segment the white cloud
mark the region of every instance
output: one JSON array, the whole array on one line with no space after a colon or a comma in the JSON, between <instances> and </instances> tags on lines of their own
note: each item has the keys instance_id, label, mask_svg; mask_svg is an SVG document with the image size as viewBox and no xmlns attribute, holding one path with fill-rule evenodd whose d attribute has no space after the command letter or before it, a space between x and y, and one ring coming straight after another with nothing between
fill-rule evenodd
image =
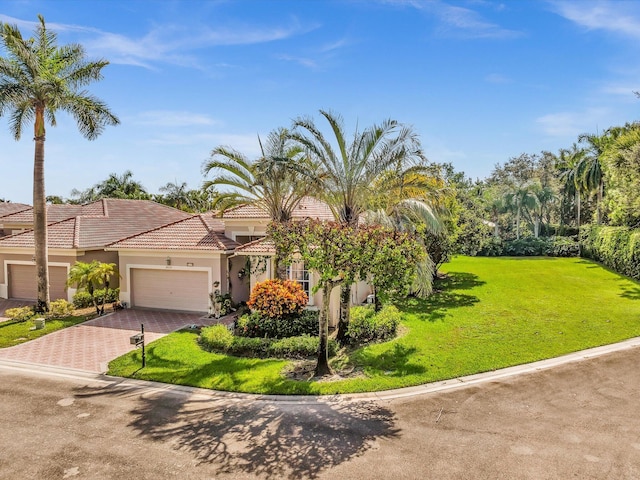
<instances>
[{"instance_id":1,"label":"white cloud","mask_svg":"<svg viewBox=\"0 0 640 480\"><path fill-rule=\"evenodd\" d=\"M640 38L640 4L635 2L616 2L596 0L591 1L583 0L579 2L562 0L551 1L552 8L561 16L581 26L591 30L604 30L635 38Z\"/></svg>"},{"instance_id":2,"label":"white cloud","mask_svg":"<svg viewBox=\"0 0 640 480\"><path fill-rule=\"evenodd\" d=\"M150 111L142 112L133 119L132 122L139 125L150 126L168 127L173 128L197 126L211 126L221 124L217 120L205 114L183 111L155 110L157 111Z\"/></svg>"},{"instance_id":3,"label":"white cloud","mask_svg":"<svg viewBox=\"0 0 640 480\"><path fill-rule=\"evenodd\" d=\"M173 25L158 25L140 38L113 32L107 32L93 28L69 24L47 23L47 28L58 33L65 32L80 37L81 42L92 56L107 57L111 63L130 65L153 69L155 64L165 63L195 68L203 68L193 52L203 48L218 46L243 45L264 43L282 40L307 33L319 27L318 23L302 25L295 17L278 26L235 25L216 28L204 25L177 26ZM33 30L38 23L31 21L26 21L0 14L0 21L13 24Z\"/></svg>"},{"instance_id":4,"label":"white cloud","mask_svg":"<svg viewBox=\"0 0 640 480\"><path fill-rule=\"evenodd\" d=\"M285 54L281 54L274 57L280 60L296 63L307 68L316 69L318 68L318 63L314 60L309 58L301 57L294 56Z\"/></svg>"},{"instance_id":5,"label":"white cloud","mask_svg":"<svg viewBox=\"0 0 640 480\"><path fill-rule=\"evenodd\" d=\"M502 84L511 83L512 81L510 78L498 73L494 73L487 75L484 79L486 82L496 84Z\"/></svg>"},{"instance_id":6,"label":"white cloud","mask_svg":"<svg viewBox=\"0 0 640 480\"><path fill-rule=\"evenodd\" d=\"M602 126L607 124L606 117L609 113L609 110L604 108L593 108L580 112L561 112L551 113L537 118L536 123L546 135L554 137L574 137L586 132L591 132Z\"/></svg>"},{"instance_id":7,"label":"white cloud","mask_svg":"<svg viewBox=\"0 0 640 480\"><path fill-rule=\"evenodd\" d=\"M456 36L466 38L493 38L497 39L506 38L512 38L522 36L522 32L504 28L497 24L487 20L479 13L474 10L449 4L439 0L381 0L382 3L397 6L409 6L434 16L440 21L439 33L446 36ZM479 6L486 6L483 2Z\"/></svg>"}]
</instances>

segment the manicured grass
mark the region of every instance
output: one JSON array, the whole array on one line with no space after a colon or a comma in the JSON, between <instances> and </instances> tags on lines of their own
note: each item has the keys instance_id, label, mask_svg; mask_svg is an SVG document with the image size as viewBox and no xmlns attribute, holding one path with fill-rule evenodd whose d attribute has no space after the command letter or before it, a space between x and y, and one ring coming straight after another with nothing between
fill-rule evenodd
<instances>
[{"instance_id":1,"label":"manicured grass","mask_svg":"<svg viewBox=\"0 0 640 480\"><path fill-rule=\"evenodd\" d=\"M299 382L285 379L280 373L288 361L246 359L208 353L198 347L196 334L189 332L174 333L152 344L148 347L147 368L140 370L140 351L135 351L110 363L110 374L232 391L264 393L326 394L383 390L414 385L476 373L558 356L583 349L616 342L640 335L640 284L612 272L594 263L580 259L534 258L482 258L458 257L441 269L449 275L436 286L438 293L426 300L410 299L399 305L404 314L405 335L391 342L371 346L349 353L349 361L364 372L362 377L332 382Z\"/></svg>"},{"instance_id":2,"label":"manicured grass","mask_svg":"<svg viewBox=\"0 0 640 480\"><path fill-rule=\"evenodd\" d=\"M34 330L34 322L31 320L18 322L11 320L0 322L0 348L4 348L20 344L40 337L58 330L72 326L81 323L90 319L94 315L76 315L58 319L46 320L44 329Z\"/></svg>"}]
</instances>

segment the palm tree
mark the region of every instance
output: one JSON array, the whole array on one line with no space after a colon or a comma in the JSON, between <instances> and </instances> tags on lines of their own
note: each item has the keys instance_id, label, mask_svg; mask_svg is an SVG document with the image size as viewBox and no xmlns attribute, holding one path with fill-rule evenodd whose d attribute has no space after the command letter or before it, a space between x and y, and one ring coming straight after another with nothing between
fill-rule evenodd
<instances>
[{"instance_id":1,"label":"palm tree","mask_svg":"<svg viewBox=\"0 0 640 480\"><path fill-rule=\"evenodd\" d=\"M357 129L350 144L347 140L342 117L331 112L320 110L320 114L328 121L335 145L327 139L311 118L299 118L294 121L294 128L291 138L300 144L319 168L322 175L322 187L318 192L318 196L329 205L338 222L356 227L361 215L367 210L372 193L371 185L382 175L392 169L400 173L410 166L425 161L417 135L410 127L404 126L393 120L386 120L379 125L375 125L359 133Z\"/></svg>"},{"instance_id":2,"label":"palm tree","mask_svg":"<svg viewBox=\"0 0 640 480\"><path fill-rule=\"evenodd\" d=\"M320 114L327 121L332 135L330 141L316 125L312 118L302 117L295 120L291 138L303 148L320 173L321 188L316 190L316 195L328 205L337 221L345 225L356 227L362 216L367 210L374 193L373 188L374 183L391 170L399 173L425 160L417 134L410 128L390 119L361 131L356 129L351 141L348 141L342 118L338 115L321 109ZM341 285L340 302L340 318L338 324L338 338L343 339L348 325L351 284L345 282Z\"/></svg>"},{"instance_id":3,"label":"palm tree","mask_svg":"<svg viewBox=\"0 0 640 480\"><path fill-rule=\"evenodd\" d=\"M539 181L534 181L531 186L531 191L533 198L527 198L525 205L525 211L533 227L534 235L535 239L539 237L541 224L544 217L545 209L557 198L553 188L548 185L543 187Z\"/></svg>"},{"instance_id":4,"label":"palm tree","mask_svg":"<svg viewBox=\"0 0 640 480\"><path fill-rule=\"evenodd\" d=\"M160 187L158 191L163 192L163 201L167 204L181 210L186 210L191 211L193 207L191 204L191 199L189 196L186 182L181 182L179 185L177 181L173 183L169 182L164 186Z\"/></svg>"},{"instance_id":5,"label":"palm tree","mask_svg":"<svg viewBox=\"0 0 640 480\"><path fill-rule=\"evenodd\" d=\"M602 206L604 194L605 180L605 176L603 168L603 159L606 151L611 146L620 132L616 129L606 131L603 135L583 134L579 136L579 142L586 144L585 153L577 167L577 175L585 190L596 193L597 223L599 226L602 221Z\"/></svg>"},{"instance_id":6,"label":"palm tree","mask_svg":"<svg viewBox=\"0 0 640 480\"><path fill-rule=\"evenodd\" d=\"M584 149L581 149L574 143L571 149L562 149L559 153L559 161L557 167L560 173L560 179L563 185L563 189L566 195L573 196L576 209L576 225L579 233L581 222L581 197L584 192L584 188L579 176L579 166L586 153Z\"/></svg>"},{"instance_id":7,"label":"palm tree","mask_svg":"<svg viewBox=\"0 0 640 480\"><path fill-rule=\"evenodd\" d=\"M77 261L70 269L67 281L67 286L74 286L79 290L86 290L91 297L97 313L104 314L104 304L106 299L111 277L117 274L116 265L113 263L103 263L95 260L90 263ZM102 298L101 305L99 305L95 293L95 289L105 288L105 292Z\"/></svg>"},{"instance_id":8,"label":"palm tree","mask_svg":"<svg viewBox=\"0 0 640 480\"><path fill-rule=\"evenodd\" d=\"M251 161L246 156L234 149L226 146L218 146L211 153L211 159L203 165L203 172L205 176L214 170L217 175L213 179L204 181L203 189L209 189L215 186L231 187L231 190L216 193L212 207L217 208L222 212L232 207L240 205L254 205L266 211L273 222L286 222L291 220L293 212L303 198L309 195L316 186L316 182L308 180L316 176L303 177L299 172L308 171L313 168L302 155L302 149L290 141L288 130L281 128L270 133L264 145L258 136L261 154L257 160ZM273 265L279 279L285 279L287 268L283 265ZM278 254L274 260L277 264Z\"/></svg>"},{"instance_id":9,"label":"palm tree","mask_svg":"<svg viewBox=\"0 0 640 480\"><path fill-rule=\"evenodd\" d=\"M73 189L71 195L77 198L73 199L78 203L89 203L104 198L135 199L147 199L150 197L143 185L140 182L133 180L133 173L129 170L127 170L120 175L112 172L106 179L83 191Z\"/></svg>"},{"instance_id":10,"label":"palm tree","mask_svg":"<svg viewBox=\"0 0 640 480\"><path fill-rule=\"evenodd\" d=\"M38 289L37 309L47 311L49 307L49 286L48 275L46 201L44 182L44 163L45 123L56 126L56 112L65 111L74 117L81 134L90 140L97 138L106 125L117 125L119 121L103 102L88 93L83 87L102 78L101 71L109 62L102 60L92 62L86 59L83 47L77 44L70 44L58 47L56 34L46 29L44 18L39 14L39 24L36 29L34 38L24 40L17 26L0 23L0 33L3 46L7 53L7 57L0 57L0 116L10 112L10 129L15 139L19 140L26 125L33 121L35 146L34 163L33 198L35 253Z\"/></svg>"},{"instance_id":11,"label":"palm tree","mask_svg":"<svg viewBox=\"0 0 640 480\"><path fill-rule=\"evenodd\" d=\"M370 188L374 192L370 201L369 208L364 214L365 223L382 225L395 230L415 234L425 249L424 240L424 235L436 235L444 230L442 218L446 213L443 203L444 194L446 190L443 180L433 174L429 167L420 165L410 167L402 173L391 170L381 175ZM426 298L432 291L432 283L436 273L435 263L427 254L417 266L415 279L411 287L411 293L419 297ZM376 297L376 308L380 307Z\"/></svg>"},{"instance_id":12,"label":"palm tree","mask_svg":"<svg viewBox=\"0 0 640 480\"><path fill-rule=\"evenodd\" d=\"M538 199L534 192L534 182L529 181L521 182L516 182L514 179L508 186L503 195L505 205L514 212L516 216L515 218L516 238L520 240L520 226L522 216L526 209L534 209L538 203Z\"/></svg>"}]
</instances>

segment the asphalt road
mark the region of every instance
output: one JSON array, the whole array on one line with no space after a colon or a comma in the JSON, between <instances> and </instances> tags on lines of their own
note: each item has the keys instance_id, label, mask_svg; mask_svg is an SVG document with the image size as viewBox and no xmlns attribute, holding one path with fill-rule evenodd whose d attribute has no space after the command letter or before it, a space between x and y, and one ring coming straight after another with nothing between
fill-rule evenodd
<instances>
[{"instance_id":1,"label":"asphalt road","mask_svg":"<svg viewBox=\"0 0 640 480\"><path fill-rule=\"evenodd\" d=\"M640 349L635 348L547 370L444 392L404 398L362 401L274 402L151 388L136 388L121 383L72 378L54 378L0 369L0 479L251 479L255 478L330 479L640 479Z\"/></svg>"}]
</instances>

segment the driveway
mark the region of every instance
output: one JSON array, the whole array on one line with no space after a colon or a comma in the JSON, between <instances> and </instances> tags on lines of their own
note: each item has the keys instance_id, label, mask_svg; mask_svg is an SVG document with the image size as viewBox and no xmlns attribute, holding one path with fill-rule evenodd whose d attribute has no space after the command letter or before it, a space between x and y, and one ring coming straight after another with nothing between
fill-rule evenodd
<instances>
[{"instance_id":1,"label":"driveway","mask_svg":"<svg viewBox=\"0 0 640 480\"><path fill-rule=\"evenodd\" d=\"M57 331L26 343L0 350L0 359L19 361L30 363L77 369L90 372L101 373L106 371L108 362L136 348L130 344L129 337L140 332L140 325L144 323L146 343L148 343L190 324L206 325L218 322L199 313L188 313L130 309L118 311L72 327Z\"/></svg>"}]
</instances>

